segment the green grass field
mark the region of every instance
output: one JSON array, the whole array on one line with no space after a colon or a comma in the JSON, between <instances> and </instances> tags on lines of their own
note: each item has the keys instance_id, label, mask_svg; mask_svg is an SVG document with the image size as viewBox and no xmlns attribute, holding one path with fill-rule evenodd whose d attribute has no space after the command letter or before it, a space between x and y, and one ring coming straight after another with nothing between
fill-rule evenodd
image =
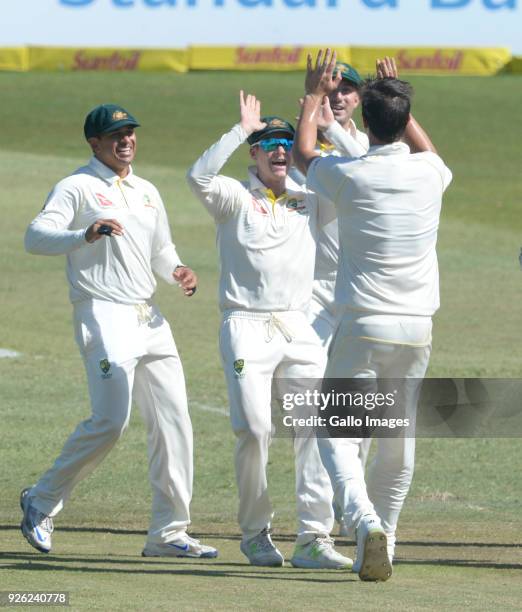
<instances>
[{"instance_id":1,"label":"green grass field","mask_svg":"<svg viewBox=\"0 0 522 612\"><path fill-rule=\"evenodd\" d=\"M0 347L22 353L18 359L0 359L1 474L0 519L0 590L70 590L72 609L129 610L281 610L358 608L364 610L521 609L522 579L520 439L419 439L416 474L399 526L397 560L393 579L385 584L367 584L344 572L249 567L239 551L239 536L235 519L237 502L232 460L234 439L224 412L228 403L216 345L219 319L216 297L217 262L212 221L184 184L185 171L200 153L238 120L237 93L240 87L259 95L265 113L294 117L302 87L302 75L201 73L183 75L99 74L0 74L0 179L2 187L0 306ZM129 430L101 467L79 486L57 522L52 555L44 556L31 549L19 532L18 492L47 468L78 421L88 416L89 410L83 367L73 339L63 259L25 255L22 235L55 182L83 163L90 154L82 136L83 117L95 104L112 101L123 104L141 121L136 172L158 185L166 203L179 253L200 275L199 294L190 300L163 284L156 298L172 326L185 365L195 436L195 485L192 532L220 548L220 558L206 562L140 558L150 507L144 427L135 413ZM521 377L522 369L521 272L517 261L522 239L519 103L522 81L515 76L494 78L415 78L415 114L428 130L455 178L446 196L439 238L442 307L436 317L430 376ZM288 440L276 439L271 450L270 483L276 513L274 534L284 554L291 555L295 525L292 455ZM246 150L237 153L225 171L241 178L248 160ZM340 538L339 550L351 555L354 546Z\"/></svg>"}]
</instances>

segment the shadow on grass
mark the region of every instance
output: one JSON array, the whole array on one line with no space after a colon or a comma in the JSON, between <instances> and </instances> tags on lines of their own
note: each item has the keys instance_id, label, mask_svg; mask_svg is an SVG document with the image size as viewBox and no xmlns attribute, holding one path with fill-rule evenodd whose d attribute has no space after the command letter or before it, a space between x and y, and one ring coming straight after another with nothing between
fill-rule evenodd
<instances>
[{"instance_id":1,"label":"shadow on grass","mask_svg":"<svg viewBox=\"0 0 522 612\"><path fill-rule=\"evenodd\" d=\"M225 577L236 576L246 578L278 579L284 576L296 580L310 580L318 582L336 582L347 574L336 570L321 570L335 572L336 579L316 578L310 576L311 570L304 570L286 565L283 571L279 568L257 568L241 562L227 562L219 560L196 560L188 558L152 558L116 556L112 558L107 556L85 555L75 557L66 555L43 555L35 553L1 552L0 557L0 567L4 569L29 570L33 571L44 570L102 572L149 574L183 574L199 576L220 576ZM397 559L394 565L415 565L510 570L522 570L522 563L493 562L470 559ZM103 567L99 568L84 564L100 564L112 566L141 566L132 568ZM84 567L73 567L73 563L82 563ZM298 574L302 574L307 577L299 578ZM201 566L195 568L195 564ZM189 570L186 566L192 566ZM232 568L238 568L237 572Z\"/></svg>"},{"instance_id":2,"label":"shadow on grass","mask_svg":"<svg viewBox=\"0 0 522 612\"><path fill-rule=\"evenodd\" d=\"M180 563L179 559L166 561L160 565L170 564L169 568L159 567L157 562L143 561L137 560L133 562L127 560L110 562L120 564L130 563L142 566L133 568L97 567L84 565L79 567L67 564L52 563L53 560L70 563L78 562L107 563L107 558L100 559L96 558L90 559L83 558L79 559L59 557L45 557L45 563L41 561L16 563L3 563L2 560L15 556L18 560L25 557L1 553L0 558L0 568L4 570L66 572L95 574L138 575L163 575L221 578L273 580L290 580L300 582L324 584L333 584L346 581L358 582L358 577L350 572L344 572L336 570L328 571L330 575L322 577L311 575L310 570L301 570L292 568L278 569L265 568L259 569L245 564L235 563L213 563L210 568L206 563L197 568L175 567L181 565L194 565L193 561ZM237 571L226 569L218 569L219 565L225 566L238 567ZM152 566L150 569L143 565Z\"/></svg>"},{"instance_id":3,"label":"shadow on grass","mask_svg":"<svg viewBox=\"0 0 522 612\"><path fill-rule=\"evenodd\" d=\"M437 559L427 560L423 559L419 560L415 559L402 559L394 561L394 567L397 565L415 565L438 566L442 566L471 568L499 569L503 570L507 569L522 570L522 563L512 563L490 562L465 559Z\"/></svg>"},{"instance_id":4,"label":"shadow on grass","mask_svg":"<svg viewBox=\"0 0 522 612\"><path fill-rule=\"evenodd\" d=\"M513 549L522 548L522 542L506 543L484 542L448 541L401 541L397 544L402 547L438 547L461 548L471 547L488 548L500 548ZM147 534L147 530L138 530L122 529L106 527L77 527L59 526L57 532L84 533L94 533L120 535L140 535L145 537ZM235 534L204 532L200 532L196 530L190 530L190 535L199 538L210 538L220 540L240 541L242 535ZM279 542L294 542L296 536L292 534L277 534L272 534L272 539ZM335 537L337 543L341 545L346 545L355 546L355 541L341 537ZM20 531L19 525L10 525L0 524L0 531Z\"/></svg>"}]
</instances>

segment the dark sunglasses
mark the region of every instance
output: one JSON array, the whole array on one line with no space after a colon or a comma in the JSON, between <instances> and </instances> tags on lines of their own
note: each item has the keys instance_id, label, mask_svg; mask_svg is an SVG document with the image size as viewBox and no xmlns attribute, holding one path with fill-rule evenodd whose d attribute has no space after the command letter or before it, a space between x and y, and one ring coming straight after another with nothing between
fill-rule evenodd
<instances>
[{"instance_id":1,"label":"dark sunglasses","mask_svg":"<svg viewBox=\"0 0 522 612\"><path fill-rule=\"evenodd\" d=\"M272 138L262 140L257 143L264 151L269 152L276 150L281 145L285 151L289 151L292 147L294 141L289 139L283 138Z\"/></svg>"}]
</instances>

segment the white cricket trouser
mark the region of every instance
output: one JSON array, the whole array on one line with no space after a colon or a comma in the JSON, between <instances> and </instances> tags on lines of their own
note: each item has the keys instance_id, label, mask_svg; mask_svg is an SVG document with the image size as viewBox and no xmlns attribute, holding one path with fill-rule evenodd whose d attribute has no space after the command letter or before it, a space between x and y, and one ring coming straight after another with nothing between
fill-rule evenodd
<instances>
[{"instance_id":1,"label":"white cricket trouser","mask_svg":"<svg viewBox=\"0 0 522 612\"><path fill-rule=\"evenodd\" d=\"M383 315L362 316L348 311L343 317L334 340L326 372L326 378L367 378L414 379L404 383L405 416L414 424L421 380L425 375L431 350L431 318ZM319 446L322 459L332 481L336 499L344 506L344 519L348 527L354 528L365 514L377 513L387 534L391 556L393 552L398 518L411 483L414 466L415 438L378 438L378 450L369 468L366 486L363 467L359 454L362 438L319 438Z\"/></svg>"},{"instance_id":2,"label":"white cricket trouser","mask_svg":"<svg viewBox=\"0 0 522 612\"><path fill-rule=\"evenodd\" d=\"M313 286L312 298L309 305L308 314L308 319L310 323L319 337L324 348L328 351L333 337L338 326L340 317L339 308L334 299L335 287L335 277L331 279L314 279Z\"/></svg>"},{"instance_id":3,"label":"white cricket trouser","mask_svg":"<svg viewBox=\"0 0 522 612\"><path fill-rule=\"evenodd\" d=\"M313 292L308 311L308 319L314 330L318 336L327 354L329 354L331 344L341 320L343 308L338 305L335 301L335 294L336 274L333 278L327 279L315 279L313 283ZM359 447L359 455L364 468L366 465L371 444L371 438L362 438Z\"/></svg>"},{"instance_id":4,"label":"white cricket trouser","mask_svg":"<svg viewBox=\"0 0 522 612\"><path fill-rule=\"evenodd\" d=\"M232 427L237 439L235 454L235 466L239 495L238 519L245 540L252 538L271 523L273 513L268 493L266 469L268 460L268 451L272 436L271 409L272 378L300 379L322 378L325 365L325 354L304 313L294 311L267 313L244 311L228 311L224 315L220 336L221 355L228 389ZM329 535L333 526L333 518L331 488L328 475L322 465L315 436L300 436L297 431L294 442L298 525L297 543L306 543L318 535Z\"/></svg>"},{"instance_id":5,"label":"white cricket trouser","mask_svg":"<svg viewBox=\"0 0 522 612\"><path fill-rule=\"evenodd\" d=\"M94 470L116 443L128 426L133 399L139 407L147 427L149 474L153 492L152 511L148 540L152 542L164 542L174 539L190 522L189 509L192 493L193 463L193 447L192 428L188 410L184 376L181 363L169 325L154 304L125 305L97 300L89 300L75 305L75 327L76 337L86 368L92 411L91 417L80 424L66 442L61 453L50 470L45 473L31 492L31 501L35 507L49 516L53 516L59 512L76 484Z\"/></svg>"}]
</instances>

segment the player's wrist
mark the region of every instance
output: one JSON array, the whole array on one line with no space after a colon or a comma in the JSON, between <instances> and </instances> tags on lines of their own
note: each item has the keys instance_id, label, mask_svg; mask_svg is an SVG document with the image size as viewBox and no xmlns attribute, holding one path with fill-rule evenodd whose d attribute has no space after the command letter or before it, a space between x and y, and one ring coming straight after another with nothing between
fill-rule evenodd
<instances>
[{"instance_id":1,"label":"player's wrist","mask_svg":"<svg viewBox=\"0 0 522 612\"><path fill-rule=\"evenodd\" d=\"M93 231L92 230L92 226L90 226L85 230L84 235L84 240L89 244L93 244L95 241L95 235Z\"/></svg>"}]
</instances>

